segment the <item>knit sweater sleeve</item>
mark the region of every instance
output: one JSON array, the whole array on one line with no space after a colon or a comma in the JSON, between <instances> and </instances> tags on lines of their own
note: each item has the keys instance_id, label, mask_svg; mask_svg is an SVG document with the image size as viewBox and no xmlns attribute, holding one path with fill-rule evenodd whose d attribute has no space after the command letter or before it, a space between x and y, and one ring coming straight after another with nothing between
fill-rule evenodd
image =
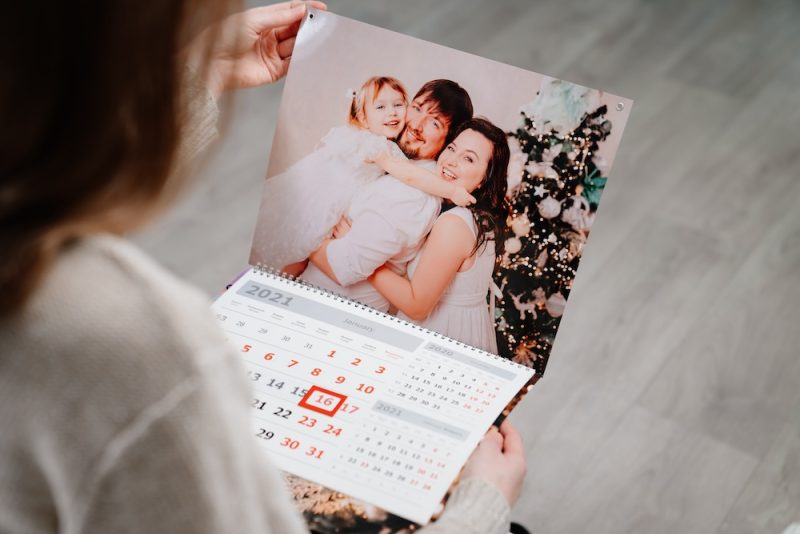
<instances>
[{"instance_id":1,"label":"knit sweater sleeve","mask_svg":"<svg viewBox=\"0 0 800 534\"><path fill-rule=\"evenodd\" d=\"M482 479L472 478L461 481L450 498L441 517L434 523L417 531L426 534L507 534L509 530L510 507L498 489Z\"/></svg>"},{"instance_id":2,"label":"knit sweater sleeve","mask_svg":"<svg viewBox=\"0 0 800 534\"><path fill-rule=\"evenodd\" d=\"M245 407L229 369L214 364L204 372L187 377L139 414L106 446L87 485L85 505L79 512L75 525L77 532L161 532L202 534L226 532L291 534L308 532L300 515L295 511L276 469L268 465L252 436L243 431L247 424Z\"/></svg>"}]
</instances>

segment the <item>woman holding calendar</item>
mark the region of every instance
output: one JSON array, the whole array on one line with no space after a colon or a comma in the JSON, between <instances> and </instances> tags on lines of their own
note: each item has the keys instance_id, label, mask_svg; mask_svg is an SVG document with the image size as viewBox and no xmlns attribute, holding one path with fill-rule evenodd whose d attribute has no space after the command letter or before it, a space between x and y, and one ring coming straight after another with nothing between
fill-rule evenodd
<instances>
[{"instance_id":1,"label":"woman holding calendar","mask_svg":"<svg viewBox=\"0 0 800 534\"><path fill-rule=\"evenodd\" d=\"M216 97L226 90L273 82L285 74L306 5L323 9L321 2L277 4L227 16L232 5L218 1L108 2L99 0L75 3L47 0L37 3L15 2L0 19L0 58L5 75L0 93L0 115L3 119L0 165L0 444L0 532L249 532L291 534L308 530L288 498L277 470L262 456L248 430L248 388L242 367L210 314L207 298L162 268L122 237L148 220L172 199L182 184L189 157L200 152L215 137ZM506 533L509 509L519 496L525 463L521 440L512 426L490 431L466 465L461 481L438 522L420 530L425 533Z\"/></svg>"}]
</instances>

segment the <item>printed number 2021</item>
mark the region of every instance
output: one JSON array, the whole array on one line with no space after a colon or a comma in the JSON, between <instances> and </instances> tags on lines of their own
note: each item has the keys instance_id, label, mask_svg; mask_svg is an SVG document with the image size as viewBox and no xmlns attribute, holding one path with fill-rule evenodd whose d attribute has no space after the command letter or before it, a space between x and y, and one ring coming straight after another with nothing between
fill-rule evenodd
<instances>
[{"instance_id":1,"label":"printed number 2021","mask_svg":"<svg viewBox=\"0 0 800 534\"><path fill-rule=\"evenodd\" d=\"M251 287L245 290L246 294L253 296L261 300L272 302L288 307L293 299L291 296L286 296L279 292L270 290L266 288L262 288L256 285L251 285Z\"/></svg>"}]
</instances>

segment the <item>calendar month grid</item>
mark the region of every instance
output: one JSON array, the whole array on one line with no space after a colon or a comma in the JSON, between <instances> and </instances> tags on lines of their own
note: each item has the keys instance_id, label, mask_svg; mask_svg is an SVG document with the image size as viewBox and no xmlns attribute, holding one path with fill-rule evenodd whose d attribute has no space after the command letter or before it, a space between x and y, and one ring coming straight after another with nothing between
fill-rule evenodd
<instances>
[{"instance_id":1,"label":"calendar month grid","mask_svg":"<svg viewBox=\"0 0 800 534\"><path fill-rule=\"evenodd\" d=\"M329 294L268 273L252 271L242 276L212 307L227 337L243 359L253 392L251 425L256 440L283 470L347 494L423 525L428 522L474 447L501 411L534 374L531 370L472 349Z\"/></svg>"}]
</instances>

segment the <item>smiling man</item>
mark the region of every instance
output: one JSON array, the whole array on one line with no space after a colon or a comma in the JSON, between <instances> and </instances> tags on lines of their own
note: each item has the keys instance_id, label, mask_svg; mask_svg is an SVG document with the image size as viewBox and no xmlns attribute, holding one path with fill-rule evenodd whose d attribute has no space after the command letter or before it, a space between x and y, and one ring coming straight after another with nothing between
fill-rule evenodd
<instances>
[{"instance_id":1,"label":"smiling man","mask_svg":"<svg viewBox=\"0 0 800 534\"><path fill-rule=\"evenodd\" d=\"M452 133L465 121L471 118L473 113L472 104L467 93L455 82L440 79L427 82L416 94L406 111L406 126L397 139L398 144L409 159L435 159L444 147L451 141Z\"/></svg>"},{"instance_id":2,"label":"smiling man","mask_svg":"<svg viewBox=\"0 0 800 534\"><path fill-rule=\"evenodd\" d=\"M441 199L420 191L390 176L384 176L370 184L354 197L347 214L352 223L349 233L339 239L326 240L310 257L310 263L302 277L310 283L333 291L383 311L388 311L389 303L366 279L379 267L385 264L399 274L405 275L408 262L417 254L440 211ZM468 93L458 84L450 80L439 79L427 82L416 94L406 111L406 125L396 141L406 155L431 171L435 171L435 159L452 138L453 134L461 124L472 117L473 107Z\"/></svg>"}]
</instances>

